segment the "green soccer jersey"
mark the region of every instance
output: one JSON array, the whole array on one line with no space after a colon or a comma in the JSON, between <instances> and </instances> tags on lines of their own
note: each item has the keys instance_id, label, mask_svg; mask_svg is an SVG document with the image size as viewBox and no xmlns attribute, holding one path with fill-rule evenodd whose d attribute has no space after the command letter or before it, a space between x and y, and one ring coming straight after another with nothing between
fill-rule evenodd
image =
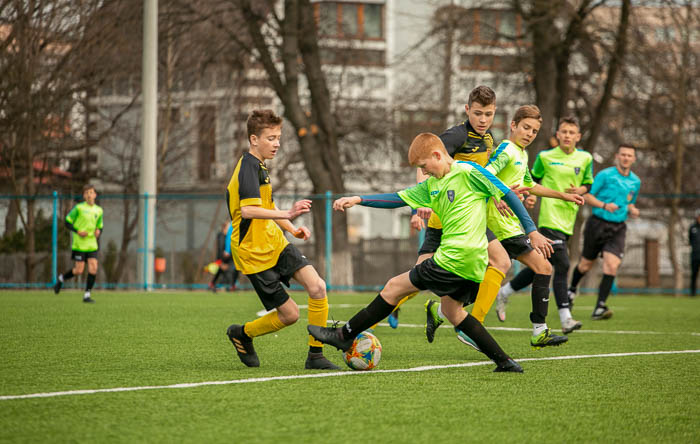
<instances>
[{"instance_id":1,"label":"green soccer jersey","mask_svg":"<svg viewBox=\"0 0 700 444\"><path fill-rule=\"evenodd\" d=\"M440 245L433 258L440 267L463 278L477 282L482 282L488 262L486 232L486 198L490 196L501 197L509 190L494 178L490 179L478 169L477 165L464 162L453 162L450 172L440 179L431 177L415 186L399 192L400 199L413 208L430 207L436 213L442 222L442 235Z\"/></svg>"},{"instance_id":2,"label":"green soccer jersey","mask_svg":"<svg viewBox=\"0 0 700 444\"><path fill-rule=\"evenodd\" d=\"M87 236L81 238L77 233L73 233L72 250L83 252L90 252L98 250L98 246L97 239L95 235L95 231L103 228L103 211L101 207L95 204L91 206L85 202L81 202L73 208L67 216L66 221L72 224L76 231L80 231L87 232Z\"/></svg>"},{"instance_id":3,"label":"green soccer jersey","mask_svg":"<svg viewBox=\"0 0 700 444\"><path fill-rule=\"evenodd\" d=\"M486 169L502 181L505 185L509 187L516 184L526 187L532 187L534 184L528 168L528 155L527 151L516 144L508 140L504 140L493 153L486 167ZM521 228L519 219L515 216L505 217L499 213L493 201L489 201L488 206L488 227L493 233L500 240L524 234Z\"/></svg>"},{"instance_id":4,"label":"green soccer jersey","mask_svg":"<svg viewBox=\"0 0 700 444\"><path fill-rule=\"evenodd\" d=\"M592 160L591 154L583 150L576 149L569 155L559 147L552 149L541 151L536 158L532 171L532 176L541 180L541 185L554 190L564 192L572 186L576 187L593 183ZM557 199L542 197L539 218L539 226L560 231L572 236L576 217L579 207L575 203Z\"/></svg>"}]
</instances>

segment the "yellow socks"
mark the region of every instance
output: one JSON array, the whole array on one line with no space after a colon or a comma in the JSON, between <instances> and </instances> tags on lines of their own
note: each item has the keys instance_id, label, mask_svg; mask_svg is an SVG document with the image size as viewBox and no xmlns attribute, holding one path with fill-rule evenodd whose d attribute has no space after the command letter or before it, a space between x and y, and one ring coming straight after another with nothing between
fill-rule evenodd
<instances>
[{"instance_id":1,"label":"yellow socks","mask_svg":"<svg viewBox=\"0 0 700 444\"><path fill-rule=\"evenodd\" d=\"M319 299L313 299L309 297L308 300L308 321L309 325L314 325L323 327L327 326L328 313L329 309L328 305L327 298ZM313 336L309 335L309 345L315 347L323 347L322 343L313 338Z\"/></svg>"},{"instance_id":2,"label":"yellow socks","mask_svg":"<svg viewBox=\"0 0 700 444\"><path fill-rule=\"evenodd\" d=\"M280 330L286 326L279 319L277 311L275 310L262 317L250 322L247 322L244 326L244 332L251 338L257 337Z\"/></svg>"},{"instance_id":3,"label":"yellow socks","mask_svg":"<svg viewBox=\"0 0 700 444\"><path fill-rule=\"evenodd\" d=\"M480 285L478 292L471 314L473 316L483 324L486 315L489 311L497 296L501 283L505 276L500 270L489 266L485 272L484 279Z\"/></svg>"}]
</instances>

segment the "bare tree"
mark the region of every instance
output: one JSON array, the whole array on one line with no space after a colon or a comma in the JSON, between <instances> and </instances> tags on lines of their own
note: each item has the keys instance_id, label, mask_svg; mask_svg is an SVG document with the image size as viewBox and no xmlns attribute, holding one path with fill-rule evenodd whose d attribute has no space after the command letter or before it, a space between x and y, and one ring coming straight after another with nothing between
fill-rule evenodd
<instances>
[{"instance_id":1,"label":"bare tree","mask_svg":"<svg viewBox=\"0 0 700 444\"><path fill-rule=\"evenodd\" d=\"M63 160L73 158L89 145L84 110L86 95L102 81L111 67L100 64L99 51L103 42L112 40L112 29L91 27L92 20L101 12L104 3L98 0L90 1L64 0L55 1L32 0L28 1L4 1L0 6L0 118L0 142L3 167L8 173L14 194L27 195L26 210L17 212L27 237L26 278L31 283L34 279L35 253L35 197L40 191L38 184L45 182L51 170Z\"/></svg>"}]
</instances>

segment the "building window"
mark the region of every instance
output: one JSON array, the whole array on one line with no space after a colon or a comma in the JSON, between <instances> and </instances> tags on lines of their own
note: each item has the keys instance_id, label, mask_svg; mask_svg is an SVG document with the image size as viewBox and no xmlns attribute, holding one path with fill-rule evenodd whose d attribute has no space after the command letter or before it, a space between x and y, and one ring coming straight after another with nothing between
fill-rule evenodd
<instances>
[{"instance_id":1,"label":"building window","mask_svg":"<svg viewBox=\"0 0 700 444\"><path fill-rule=\"evenodd\" d=\"M314 10L320 37L367 39L379 40L384 38L383 29L383 4L372 4L341 2L323 2L314 4Z\"/></svg>"},{"instance_id":2,"label":"building window","mask_svg":"<svg viewBox=\"0 0 700 444\"><path fill-rule=\"evenodd\" d=\"M476 9L469 10L464 14L460 24L461 40L464 44L499 46L521 46L528 42L524 33L524 27L522 18L511 11L501 10Z\"/></svg>"}]
</instances>

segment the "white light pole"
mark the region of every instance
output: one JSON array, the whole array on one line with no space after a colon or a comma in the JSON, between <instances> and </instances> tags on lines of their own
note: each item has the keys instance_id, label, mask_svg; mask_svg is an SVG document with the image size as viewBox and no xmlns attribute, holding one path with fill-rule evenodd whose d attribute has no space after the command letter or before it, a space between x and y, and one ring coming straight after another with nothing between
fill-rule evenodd
<instances>
[{"instance_id":1,"label":"white light pole","mask_svg":"<svg viewBox=\"0 0 700 444\"><path fill-rule=\"evenodd\" d=\"M140 271L141 281L146 289L150 290L153 283L156 209L156 179L157 169L156 158L157 146L157 56L158 32L158 0L144 0L143 27L142 80L142 111L141 156L139 190L139 195L149 197L141 200L141 216L139 226L139 248L142 252L141 257Z\"/></svg>"}]
</instances>

